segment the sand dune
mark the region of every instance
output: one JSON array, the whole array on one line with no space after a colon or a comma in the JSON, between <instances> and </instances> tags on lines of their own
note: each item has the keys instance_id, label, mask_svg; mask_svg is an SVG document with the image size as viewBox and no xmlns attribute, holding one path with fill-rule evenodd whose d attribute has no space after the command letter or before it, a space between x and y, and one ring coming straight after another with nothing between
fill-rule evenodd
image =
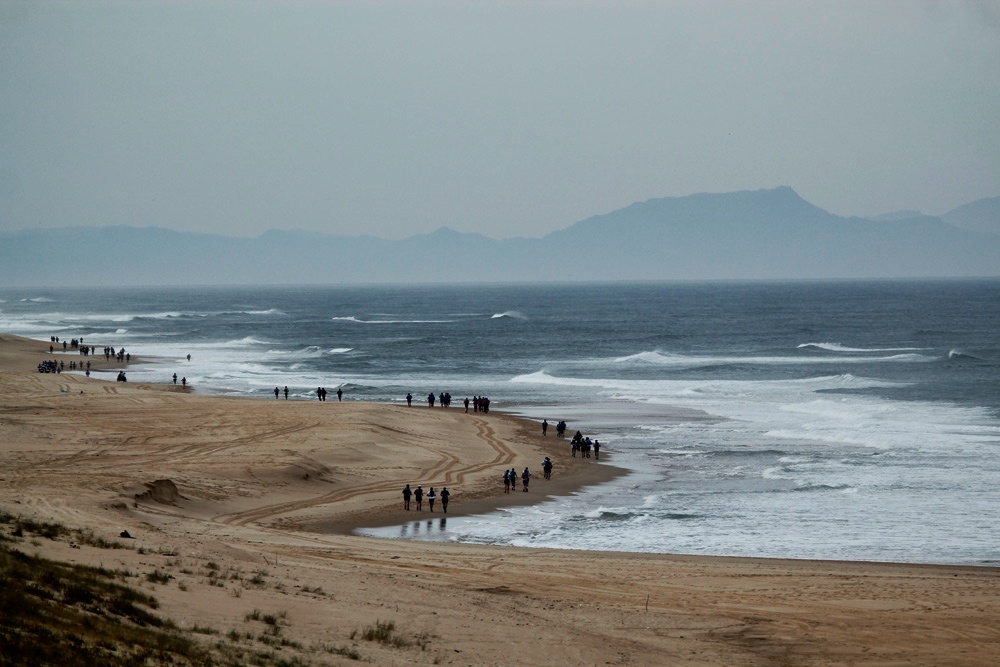
<instances>
[{"instance_id":1,"label":"sand dune","mask_svg":"<svg viewBox=\"0 0 1000 667\"><path fill-rule=\"evenodd\" d=\"M449 514L474 513L571 491L618 474L612 466L566 457L564 442L542 437L536 426L504 415L363 403L256 400L193 395L176 387L103 382L67 374L38 374L33 369L48 353L48 344L3 334L0 347L0 510L86 529L113 541L125 529L134 538L116 550L42 539L27 548L45 556L142 572L158 569L173 577L166 584L145 584L161 600L161 613L187 625L242 631L253 628L252 610L284 614L284 635L298 643L282 649L314 664L354 664L351 659L322 647L352 647L375 664L548 665L1000 665L1000 570L993 568L737 559L504 548L373 539L350 535L351 527L395 524L414 519L416 512L403 512L400 491L404 483L449 487L453 494ZM533 466L547 453L557 462L551 483L536 477L531 492L504 495L498 481L503 468ZM411 645L397 647L361 640L356 631L377 621L391 621ZM420 519L440 520L425 510Z\"/></svg>"}]
</instances>

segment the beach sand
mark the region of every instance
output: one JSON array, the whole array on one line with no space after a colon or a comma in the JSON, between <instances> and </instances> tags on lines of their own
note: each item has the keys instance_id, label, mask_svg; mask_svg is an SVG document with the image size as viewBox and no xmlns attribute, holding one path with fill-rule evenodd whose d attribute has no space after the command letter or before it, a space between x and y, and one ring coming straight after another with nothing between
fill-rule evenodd
<instances>
[{"instance_id":1,"label":"beach sand","mask_svg":"<svg viewBox=\"0 0 1000 667\"><path fill-rule=\"evenodd\" d=\"M367 538L349 534L352 527L400 524L415 519L440 521L441 513L402 511L402 485L447 486L453 494L449 514L478 513L599 483L620 473L610 465L568 457L568 442L541 436L538 425L499 414L466 414L462 408L403 407L368 403L268 400L195 395L178 387L109 382L67 374L40 374L34 370L50 344L3 334L0 338L0 510L32 519L58 522L131 547L112 549L41 538L20 547L50 558L139 572L159 570L173 578L162 584L136 580L162 603L157 612L187 627L216 628L224 639L229 630L260 632L261 622L246 619L254 611L284 616L282 635L295 641L281 650L312 664L357 664L322 647L349 647L377 665L921 665L980 666L1000 664L1000 572L997 568L725 558L508 548ZM505 468L536 467L544 454L557 462L552 482L534 476L530 493L503 494L499 476ZM387 621L411 644L399 647L361 639L360 630ZM119 539L124 529L135 539Z\"/></svg>"}]
</instances>

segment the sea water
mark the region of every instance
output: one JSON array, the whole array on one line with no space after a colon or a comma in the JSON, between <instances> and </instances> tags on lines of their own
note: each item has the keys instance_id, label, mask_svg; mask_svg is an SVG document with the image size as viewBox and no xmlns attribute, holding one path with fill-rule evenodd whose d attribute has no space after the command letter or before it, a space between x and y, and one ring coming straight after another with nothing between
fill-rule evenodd
<instances>
[{"instance_id":1,"label":"sea water","mask_svg":"<svg viewBox=\"0 0 1000 667\"><path fill-rule=\"evenodd\" d=\"M630 472L616 481L539 504L486 515L367 531L371 535L542 547L802 558L979 564L1000 562L1000 282L996 281L864 282L313 287L0 290L0 331L48 340L50 336L118 347L156 362L128 367L130 381L169 382L175 372L200 393L228 393L274 401L273 388L288 386L292 399L315 400L316 387L342 388L346 399L403 403L408 391L420 406L428 392L490 396L492 407L553 424L561 420L604 443L603 455ZM53 357L67 362L83 358L57 350ZM461 488L455 488L452 503L461 504Z\"/></svg>"}]
</instances>

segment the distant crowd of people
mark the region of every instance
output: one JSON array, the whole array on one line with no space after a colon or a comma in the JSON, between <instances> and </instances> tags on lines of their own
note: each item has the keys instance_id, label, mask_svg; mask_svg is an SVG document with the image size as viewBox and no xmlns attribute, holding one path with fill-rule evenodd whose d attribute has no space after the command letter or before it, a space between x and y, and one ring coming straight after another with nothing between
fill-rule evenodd
<instances>
[{"instance_id":1,"label":"distant crowd of people","mask_svg":"<svg viewBox=\"0 0 1000 667\"><path fill-rule=\"evenodd\" d=\"M471 400L467 397L463 399L466 414L471 406L475 412L489 413L490 399L484 396L474 396ZM450 392L441 392L436 396L433 391L426 396L427 405L432 408L438 405L445 408L450 407L452 399ZM413 397L412 393L407 393L405 399L408 406L412 406Z\"/></svg>"},{"instance_id":2,"label":"distant crowd of people","mask_svg":"<svg viewBox=\"0 0 1000 667\"><path fill-rule=\"evenodd\" d=\"M82 337L69 340L61 339L57 336L50 336L49 353L55 353L57 346L61 346L62 351L77 350L81 356L87 357L98 354L97 347L85 344ZM102 351L106 361L114 361L127 364L131 362L131 354L123 347L117 349L112 346L105 346ZM42 373L60 373L67 370L65 361L47 360L38 364L38 371ZM88 378L91 373L91 360L85 361L70 361L68 371L84 371ZM125 371L119 370L116 377L117 382L128 382ZM184 376L180 381L185 388L189 382ZM178 376L175 372L172 377L174 385L178 383ZM191 362L191 355L187 354L186 359Z\"/></svg>"},{"instance_id":3,"label":"distant crowd of people","mask_svg":"<svg viewBox=\"0 0 1000 667\"><path fill-rule=\"evenodd\" d=\"M90 356L96 354L96 347L85 345L82 337L77 339L75 338L69 341L62 340L57 336L50 336L50 345L49 349L50 353L54 353L57 345L61 344L63 352L72 349L78 351L81 356ZM113 347L104 347L103 352L105 359L109 361L113 359L120 362L130 362L131 354L126 352L124 347L117 350Z\"/></svg>"},{"instance_id":4,"label":"distant crowd of people","mask_svg":"<svg viewBox=\"0 0 1000 667\"><path fill-rule=\"evenodd\" d=\"M64 370L65 362L61 362L54 360L44 360L37 365L38 373L60 373Z\"/></svg>"}]
</instances>

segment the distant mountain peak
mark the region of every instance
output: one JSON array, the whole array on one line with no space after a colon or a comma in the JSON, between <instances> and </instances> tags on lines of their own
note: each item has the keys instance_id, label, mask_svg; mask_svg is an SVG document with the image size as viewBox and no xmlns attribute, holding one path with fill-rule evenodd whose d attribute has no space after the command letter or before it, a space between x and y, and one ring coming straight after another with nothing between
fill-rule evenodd
<instances>
[{"instance_id":1,"label":"distant mountain peak","mask_svg":"<svg viewBox=\"0 0 1000 667\"><path fill-rule=\"evenodd\" d=\"M943 215L942 219L954 226L967 230L993 234L1000 234L1000 196L977 200L954 209Z\"/></svg>"}]
</instances>

